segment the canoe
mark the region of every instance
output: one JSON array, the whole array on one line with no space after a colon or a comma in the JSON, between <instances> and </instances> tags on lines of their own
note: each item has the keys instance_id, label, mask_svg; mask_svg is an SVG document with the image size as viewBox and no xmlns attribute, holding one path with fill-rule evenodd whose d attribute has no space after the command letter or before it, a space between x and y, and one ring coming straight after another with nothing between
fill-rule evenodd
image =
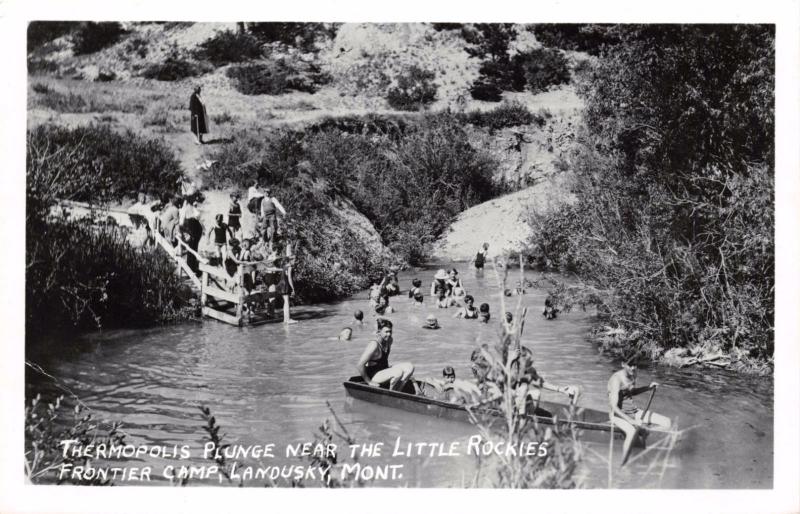
<instances>
[{"instance_id":1,"label":"canoe","mask_svg":"<svg viewBox=\"0 0 800 514\"><path fill-rule=\"evenodd\" d=\"M390 390L365 384L361 376L354 376L343 383L347 394L352 398L388 407L447 420L468 423L472 423L470 414L465 406L414 394L413 386L408 384L404 392ZM610 425L607 412L589 408L575 407L571 421L566 420L570 407L566 404L549 401L540 401L534 413L528 417L544 425L552 425L556 423L563 429L573 428L580 431L579 439L597 442L608 442L609 434L612 430L615 439L624 439L624 433L619 429ZM644 447L649 434L667 434L668 432L656 426L646 426L634 442L635 447ZM485 408L479 411L479 418L487 414L489 419L499 419L503 417L501 411Z\"/></svg>"}]
</instances>

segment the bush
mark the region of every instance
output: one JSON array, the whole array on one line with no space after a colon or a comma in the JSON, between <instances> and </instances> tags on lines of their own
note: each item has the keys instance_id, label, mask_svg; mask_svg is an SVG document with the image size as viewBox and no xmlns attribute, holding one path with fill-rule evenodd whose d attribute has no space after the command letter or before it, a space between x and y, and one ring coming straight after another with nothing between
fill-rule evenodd
<instances>
[{"instance_id":1,"label":"bush","mask_svg":"<svg viewBox=\"0 0 800 514\"><path fill-rule=\"evenodd\" d=\"M493 82L484 78L478 78L469 89L472 98L479 100L493 102L500 102L502 99L502 90Z\"/></svg>"},{"instance_id":2,"label":"bush","mask_svg":"<svg viewBox=\"0 0 800 514\"><path fill-rule=\"evenodd\" d=\"M703 348L709 355L724 352L733 360L759 359L770 363L774 347L774 26L649 26L620 28L620 43L609 49L594 71L593 81L578 89L586 100L586 128L570 160L576 176L575 192L578 202L573 210L560 213L552 230L541 232L540 251L553 262L573 262L589 290L599 294L603 321L623 334L606 345L623 352L636 348L656 357L667 350Z\"/></svg>"},{"instance_id":3,"label":"bush","mask_svg":"<svg viewBox=\"0 0 800 514\"><path fill-rule=\"evenodd\" d=\"M105 126L83 126L72 129L43 124L28 133L27 155L28 173L28 194L35 197L98 202L118 200L135 195L138 191L149 190L156 192L174 191L176 182L182 173L173 151L160 139L146 139L130 131L119 133ZM59 178L58 190L45 194L55 177ZM68 164L59 164L66 158Z\"/></svg>"},{"instance_id":4,"label":"bush","mask_svg":"<svg viewBox=\"0 0 800 514\"><path fill-rule=\"evenodd\" d=\"M431 23L432 27L437 31L459 30L459 31L463 29L464 25L463 23Z\"/></svg>"},{"instance_id":5,"label":"bush","mask_svg":"<svg viewBox=\"0 0 800 514\"><path fill-rule=\"evenodd\" d=\"M40 83L36 83L32 85L32 90L37 93L42 94L50 94L54 92L52 91L55 91L45 84Z\"/></svg>"},{"instance_id":6,"label":"bush","mask_svg":"<svg viewBox=\"0 0 800 514\"><path fill-rule=\"evenodd\" d=\"M179 57L175 54L167 57L163 63L150 65L142 73L143 77L160 81L176 81L198 76L208 72L211 69L205 65Z\"/></svg>"},{"instance_id":7,"label":"bush","mask_svg":"<svg viewBox=\"0 0 800 514\"><path fill-rule=\"evenodd\" d=\"M134 246L127 240L128 230L114 226L96 227L82 221L56 221L43 224L29 223L27 237L26 304L26 336L35 340L46 331L75 331L102 328L147 326L161 321L182 317L182 305L178 298L183 286L175 271L174 265L165 254L147 248Z\"/></svg>"},{"instance_id":8,"label":"bush","mask_svg":"<svg viewBox=\"0 0 800 514\"><path fill-rule=\"evenodd\" d=\"M458 116L467 122L476 126L489 128L491 132L509 127L527 125L531 124L535 122L541 126L544 124L545 119L540 115L534 115L526 106L521 103L516 101L506 102L491 110L485 111L477 110Z\"/></svg>"},{"instance_id":9,"label":"bush","mask_svg":"<svg viewBox=\"0 0 800 514\"><path fill-rule=\"evenodd\" d=\"M136 54L140 58L144 59L148 53L148 43L147 39L140 37L135 37L128 41L126 48L126 53L132 53Z\"/></svg>"},{"instance_id":10,"label":"bush","mask_svg":"<svg viewBox=\"0 0 800 514\"><path fill-rule=\"evenodd\" d=\"M327 211L334 198L348 197L360 212L370 220L381 235L384 244L411 262L424 262L432 240L444 230L455 215L470 206L492 197L496 191L491 179L496 163L486 154L471 147L459 119L449 114L436 114L408 123L371 116L358 120L347 117L341 125L330 118L304 132L281 130L259 135L245 134L235 136L235 142L220 149L214 157L226 174L212 173L206 179L210 186L240 186L257 177L269 182L278 192L282 203L303 208L293 222L299 237L315 243L307 251L317 247L341 256L333 257L319 252L318 269L308 272L318 279L322 291L334 291L340 286L324 281L334 276L333 263L339 262L343 270L368 268L366 256L353 257L353 251L337 242L326 241L329 232L311 233L314 225L309 219ZM352 272L353 280L359 284L370 276ZM340 125L353 131L347 132L340 129Z\"/></svg>"},{"instance_id":11,"label":"bush","mask_svg":"<svg viewBox=\"0 0 800 514\"><path fill-rule=\"evenodd\" d=\"M59 67L56 63L47 59L35 58L29 58L27 61L27 70L29 74L33 75L41 73L48 74L54 73L58 71Z\"/></svg>"},{"instance_id":12,"label":"bush","mask_svg":"<svg viewBox=\"0 0 800 514\"><path fill-rule=\"evenodd\" d=\"M333 39L338 29L338 24L310 23L286 22L264 22L262 23L247 23L247 30L260 41L266 43L273 43L277 42L296 47L304 51L312 51L316 49L316 42L328 39Z\"/></svg>"},{"instance_id":13,"label":"bush","mask_svg":"<svg viewBox=\"0 0 800 514\"><path fill-rule=\"evenodd\" d=\"M387 100L390 106L396 109L406 111L416 111L435 101L437 87L432 81L435 77L434 72L424 70L415 66L411 66L403 73L397 77L397 86L390 88L387 94Z\"/></svg>"},{"instance_id":14,"label":"bush","mask_svg":"<svg viewBox=\"0 0 800 514\"><path fill-rule=\"evenodd\" d=\"M312 67L302 70L292 67L283 60L279 60L267 63L251 64L231 67L226 70L226 75L234 81L234 87L243 94L250 95L266 94L271 95L278 95L286 93L292 90L314 93L321 84L327 83L329 77Z\"/></svg>"},{"instance_id":15,"label":"bush","mask_svg":"<svg viewBox=\"0 0 800 514\"><path fill-rule=\"evenodd\" d=\"M534 24L530 28L538 41L547 47L586 52L593 55L600 55L605 46L619 43L619 39L615 36L613 26L609 25L581 24Z\"/></svg>"},{"instance_id":16,"label":"bush","mask_svg":"<svg viewBox=\"0 0 800 514\"><path fill-rule=\"evenodd\" d=\"M106 22L100 23L86 22L77 30L73 36L73 50L75 55L80 55L93 53L113 45L119 41L126 32L118 22Z\"/></svg>"},{"instance_id":17,"label":"bush","mask_svg":"<svg viewBox=\"0 0 800 514\"><path fill-rule=\"evenodd\" d=\"M236 63L261 57L262 53L261 43L253 36L247 33L227 30L219 32L211 38L200 44L198 49L194 53L195 58L199 60L207 60L216 66L220 66L231 63Z\"/></svg>"},{"instance_id":18,"label":"bush","mask_svg":"<svg viewBox=\"0 0 800 514\"><path fill-rule=\"evenodd\" d=\"M33 21L28 24L27 33L27 49L28 53L39 47L64 35L68 34L80 26L79 22L57 21Z\"/></svg>"},{"instance_id":19,"label":"bush","mask_svg":"<svg viewBox=\"0 0 800 514\"><path fill-rule=\"evenodd\" d=\"M571 80L567 61L562 52L553 49L541 48L515 55L512 61L514 69L524 77L524 84L534 93L544 91L551 86L567 83Z\"/></svg>"}]
</instances>

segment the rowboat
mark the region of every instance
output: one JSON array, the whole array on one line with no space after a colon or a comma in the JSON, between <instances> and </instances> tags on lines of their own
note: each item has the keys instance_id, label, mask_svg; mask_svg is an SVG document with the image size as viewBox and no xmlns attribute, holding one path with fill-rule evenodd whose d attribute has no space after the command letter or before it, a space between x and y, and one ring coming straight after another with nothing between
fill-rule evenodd
<instances>
[{"instance_id":1,"label":"rowboat","mask_svg":"<svg viewBox=\"0 0 800 514\"><path fill-rule=\"evenodd\" d=\"M415 393L415 386L408 382L404 391L394 391L365 384L361 376L354 376L343 383L346 392L351 398L406 411L452 421L471 423L473 418L466 406L419 395ZM610 424L607 412L589 408L574 407L569 420L570 405L551 401L540 401L533 414L527 416L544 425L557 425L562 429L574 429L581 432L580 439L597 442L608 442L610 432L617 439L624 440L624 432ZM648 425L639 431L633 445L637 447L645 447L649 433L667 435L666 429L652 425ZM503 418L503 414L495 409L484 408L472 411L476 419L497 420Z\"/></svg>"}]
</instances>

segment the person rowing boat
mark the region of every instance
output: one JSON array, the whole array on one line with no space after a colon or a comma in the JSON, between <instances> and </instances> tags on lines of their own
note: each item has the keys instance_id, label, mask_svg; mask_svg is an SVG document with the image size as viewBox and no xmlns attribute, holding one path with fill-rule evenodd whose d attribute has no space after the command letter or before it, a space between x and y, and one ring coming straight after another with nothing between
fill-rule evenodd
<instances>
[{"instance_id":1,"label":"person rowing boat","mask_svg":"<svg viewBox=\"0 0 800 514\"><path fill-rule=\"evenodd\" d=\"M635 354L622 362L622 369L614 373L608 381L608 397L610 409L610 420L613 425L620 428L625 434L625 441L623 447L623 457L622 466L626 462L637 433L643 424L651 424L667 430L671 428L671 421L667 417L649 410L650 402L644 410L635 405L632 398L647 391L653 391L650 399L659 385L657 382L651 382L649 386L635 387L638 366Z\"/></svg>"},{"instance_id":2,"label":"person rowing boat","mask_svg":"<svg viewBox=\"0 0 800 514\"><path fill-rule=\"evenodd\" d=\"M408 361L389 366L389 355L392 343L392 324L390 320L379 319L380 326L377 339L369 342L357 364L357 369L366 384L377 387L387 383L389 389L401 391L414 372L414 365Z\"/></svg>"}]
</instances>

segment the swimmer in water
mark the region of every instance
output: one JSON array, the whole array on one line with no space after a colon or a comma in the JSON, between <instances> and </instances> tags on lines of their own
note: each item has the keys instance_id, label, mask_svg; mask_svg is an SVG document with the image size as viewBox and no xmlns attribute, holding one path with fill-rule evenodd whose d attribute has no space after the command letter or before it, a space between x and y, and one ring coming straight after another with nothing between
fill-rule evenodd
<instances>
[{"instance_id":1,"label":"swimmer in water","mask_svg":"<svg viewBox=\"0 0 800 514\"><path fill-rule=\"evenodd\" d=\"M352 337L352 328L348 327L344 327L340 332L338 336L338 340L341 341L349 341Z\"/></svg>"}]
</instances>

